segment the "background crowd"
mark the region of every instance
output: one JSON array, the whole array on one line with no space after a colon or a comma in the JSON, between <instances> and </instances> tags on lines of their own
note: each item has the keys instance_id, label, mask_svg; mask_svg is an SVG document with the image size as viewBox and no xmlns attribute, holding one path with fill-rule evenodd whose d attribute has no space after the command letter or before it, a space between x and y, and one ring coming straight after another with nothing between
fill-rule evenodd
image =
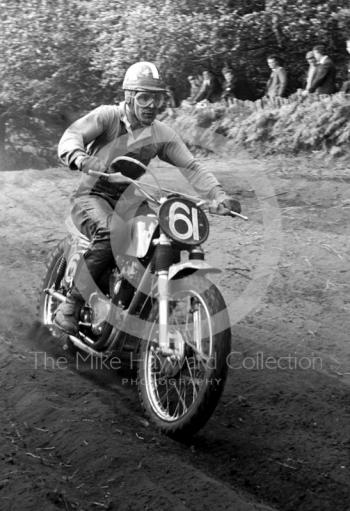
<instances>
[{"instance_id":1,"label":"background crowd","mask_svg":"<svg viewBox=\"0 0 350 511\"><path fill-rule=\"evenodd\" d=\"M208 70L204 70L202 75L191 75L187 78L190 85L190 95L185 99L187 103L194 104L205 100L212 102L221 100L228 104L232 103L232 99L256 99L256 95L247 81L242 80L234 70L226 66L223 67L219 76ZM304 96L312 93L329 95L340 91L350 95L350 36L346 41L346 48L349 55L349 60L346 79L341 83L337 80L337 69L331 57L329 56L325 45L315 45L305 56L306 64L303 88L299 89ZM289 71L282 58L277 55L268 55L267 60L267 65L271 72L263 95L269 98L286 97L295 91L290 86L288 77ZM176 105L176 101L173 96L172 106Z\"/></svg>"}]
</instances>

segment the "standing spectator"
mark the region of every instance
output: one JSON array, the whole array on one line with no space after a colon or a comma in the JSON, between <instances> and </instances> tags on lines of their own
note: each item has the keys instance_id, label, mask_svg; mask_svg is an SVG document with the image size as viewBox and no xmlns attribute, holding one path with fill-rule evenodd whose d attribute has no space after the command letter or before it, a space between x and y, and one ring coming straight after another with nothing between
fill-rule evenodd
<instances>
[{"instance_id":1,"label":"standing spectator","mask_svg":"<svg viewBox=\"0 0 350 511\"><path fill-rule=\"evenodd\" d=\"M350 94L350 60L349 58L348 65L348 74L347 79L343 84L342 86L341 91L347 94ZM349 54L350 56L350 36L349 36L346 42L346 47L347 51Z\"/></svg>"},{"instance_id":2,"label":"standing spectator","mask_svg":"<svg viewBox=\"0 0 350 511\"><path fill-rule=\"evenodd\" d=\"M312 82L313 79L317 70L317 62L314 55L313 51L309 51L306 55L306 59L309 65L309 66L306 77L306 85L305 90L308 91L311 86Z\"/></svg>"},{"instance_id":3,"label":"standing spectator","mask_svg":"<svg viewBox=\"0 0 350 511\"><path fill-rule=\"evenodd\" d=\"M174 74L170 72L165 73L166 91L166 102L167 106L171 108L175 108L179 106L179 104L178 93L176 85L176 78Z\"/></svg>"},{"instance_id":4,"label":"standing spectator","mask_svg":"<svg viewBox=\"0 0 350 511\"><path fill-rule=\"evenodd\" d=\"M228 104L230 104L232 99L236 97L235 92L236 78L233 72L230 68L226 67L222 68L222 73L224 78L222 96L221 94L221 99L223 100Z\"/></svg>"},{"instance_id":5,"label":"standing spectator","mask_svg":"<svg viewBox=\"0 0 350 511\"><path fill-rule=\"evenodd\" d=\"M287 75L286 71L282 66L282 62L280 58L276 55L272 55L267 58L267 63L271 70L271 74L269 79L266 85L266 96L270 98L279 97L285 97L287 88Z\"/></svg>"},{"instance_id":6,"label":"standing spectator","mask_svg":"<svg viewBox=\"0 0 350 511\"><path fill-rule=\"evenodd\" d=\"M166 105L170 108L175 108L177 107L177 103L175 95L175 91L173 87L171 86L166 86Z\"/></svg>"},{"instance_id":7,"label":"standing spectator","mask_svg":"<svg viewBox=\"0 0 350 511\"><path fill-rule=\"evenodd\" d=\"M200 88L193 101L197 103L205 99L212 102L215 97L216 91L215 81L213 73L207 70L204 70L202 76L203 76L203 80Z\"/></svg>"},{"instance_id":8,"label":"standing spectator","mask_svg":"<svg viewBox=\"0 0 350 511\"><path fill-rule=\"evenodd\" d=\"M163 120L167 117L174 117L175 115L174 109L177 107L174 90L172 86L165 86L165 92L166 90L164 106L160 109L159 110L158 120Z\"/></svg>"},{"instance_id":9,"label":"standing spectator","mask_svg":"<svg viewBox=\"0 0 350 511\"><path fill-rule=\"evenodd\" d=\"M319 94L332 94L336 92L335 80L336 76L336 69L331 59L326 55L326 51L324 45L318 45L313 48L313 53L317 62L317 69L310 86L307 91L311 93L315 92Z\"/></svg>"},{"instance_id":10,"label":"standing spectator","mask_svg":"<svg viewBox=\"0 0 350 511\"><path fill-rule=\"evenodd\" d=\"M193 102L196 96L200 89L201 85L201 81L199 77L191 75L187 77L187 79L190 85L190 95L186 100L190 102Z\"/></svg>"}]
</instances>

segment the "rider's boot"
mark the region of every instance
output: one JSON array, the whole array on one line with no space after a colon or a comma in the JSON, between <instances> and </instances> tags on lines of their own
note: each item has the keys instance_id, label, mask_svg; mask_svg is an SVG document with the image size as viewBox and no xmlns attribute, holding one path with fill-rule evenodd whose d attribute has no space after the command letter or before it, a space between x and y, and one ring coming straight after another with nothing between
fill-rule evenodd
<instances>
[{"instance_id":1,"label":"rider's boot","mask_svg":"<svg viewBox=\"0 0 350 511\"><path fill-rule=\"evenodd\" d=\"M84 301L80 294L73 288L71 292L66 298L66 301L60 304L57 309L55 315L54 322L56 326L65 332L70 335L76 335L79 330L79 318L81 309L84 303Z\"/></svg>"},{"instance_id":2,"label":"rider's boot","mask_svg":"<svg viewBox=\"0 0 350 511\"><path fill-rule=\"evenodd\" d=\"M67 296L66 301L59 305L56 312L54 322L62 330L71 335L76 335L79 330L79 318L81 309L84 303L82 296L87 297L98 288L98 283L104 270L114 262L113 253L110 244L109 234L104 231L99 234L102 239L95 235L94 241L89 249L84 255L79 264L74 277L74 283L71 291Z\"/></svg>"}]
</instances>

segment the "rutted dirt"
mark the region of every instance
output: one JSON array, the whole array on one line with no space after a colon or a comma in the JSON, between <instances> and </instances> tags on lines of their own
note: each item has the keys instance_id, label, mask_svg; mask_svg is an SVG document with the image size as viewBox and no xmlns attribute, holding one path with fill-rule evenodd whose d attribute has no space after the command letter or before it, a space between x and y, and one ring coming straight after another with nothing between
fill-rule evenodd
<instances>
[{"instance_id":1,"label":"rutted dirt","mask_svg":"<svg viewBox=\"0 0 350 511\"><path fill-rule=\"evenodd\" d=\"M96 509L145 510L246 510L271 508L290 511L349 511L350 441L349 241L350 173L339 164L336 168L318 160L271 161L265 162L243 158L230 161L205 160L227 188L239 196L250 222L211 217L211 236L207 244L208 259L224 270L216 280L231 308L233 342L228 382L219 407L204 429L185 446L158 435L143 417L132 375L68 358L59 346L35 324L35 302L47 254L64 235L64 219L69 208L69 198L79 176L64 170L1 172L1 223L0 228L1 276L0 317L1 417L0 510L92 510ZM182 186L177 174L157 164L164 184Z\"/></svg>"}]
</instances>

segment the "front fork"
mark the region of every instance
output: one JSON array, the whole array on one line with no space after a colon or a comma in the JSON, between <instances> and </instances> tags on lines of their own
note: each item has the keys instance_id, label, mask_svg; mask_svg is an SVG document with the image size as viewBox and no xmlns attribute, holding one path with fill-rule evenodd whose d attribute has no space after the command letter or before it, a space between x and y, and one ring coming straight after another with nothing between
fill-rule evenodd
<instances>
[{"instance_id":1,"label":"front fork","mask_svg":"<svg viewBox=\"0 0 350 511\"><path fill-rule=\"evenodd\" d=\"M159 336L158 340L160 352L165 356L174 355L174 350L171 341L171 334L169 331L169 287L170 283L169 276L169 268L173 261L173 249L169 239L163 232L157 242L157 246L155 256L155 270L157 277L157 283L159 310ZM201 325L201 318L198 301L192 297L191 304L191 311L193 315L193 334L196 347L199 352L201 351L202 334ZM197 252L202 256L203 252L198 248L191 253L189 258L197 258Z\"/></svg>"},{"instance_id":2,"label":"front fork","mask_svg":"<svg viewBox=\"0 0 350 511\"><path fill-rule=\"evenodd\" d=\"M172 258L173 252L169 238L163 233L161 233L156 249L155 258L155 270L157 277L159 312L159 349L164 356L171 355L172 351L170 347L169 336L169 267L172 263Z\"/></svg>"},{"instance_id":3,"label":"front fork","mask_svg":"<svg viewBox=\"0 0 350 511\"><path fill-rule=\"evenodd\" d=\"M159 307L159 347L162 354L167 355L172 353L169 343L169 287L168 272L163 271L158 274L158 285Z\"/></svg>"}]
</instances>

